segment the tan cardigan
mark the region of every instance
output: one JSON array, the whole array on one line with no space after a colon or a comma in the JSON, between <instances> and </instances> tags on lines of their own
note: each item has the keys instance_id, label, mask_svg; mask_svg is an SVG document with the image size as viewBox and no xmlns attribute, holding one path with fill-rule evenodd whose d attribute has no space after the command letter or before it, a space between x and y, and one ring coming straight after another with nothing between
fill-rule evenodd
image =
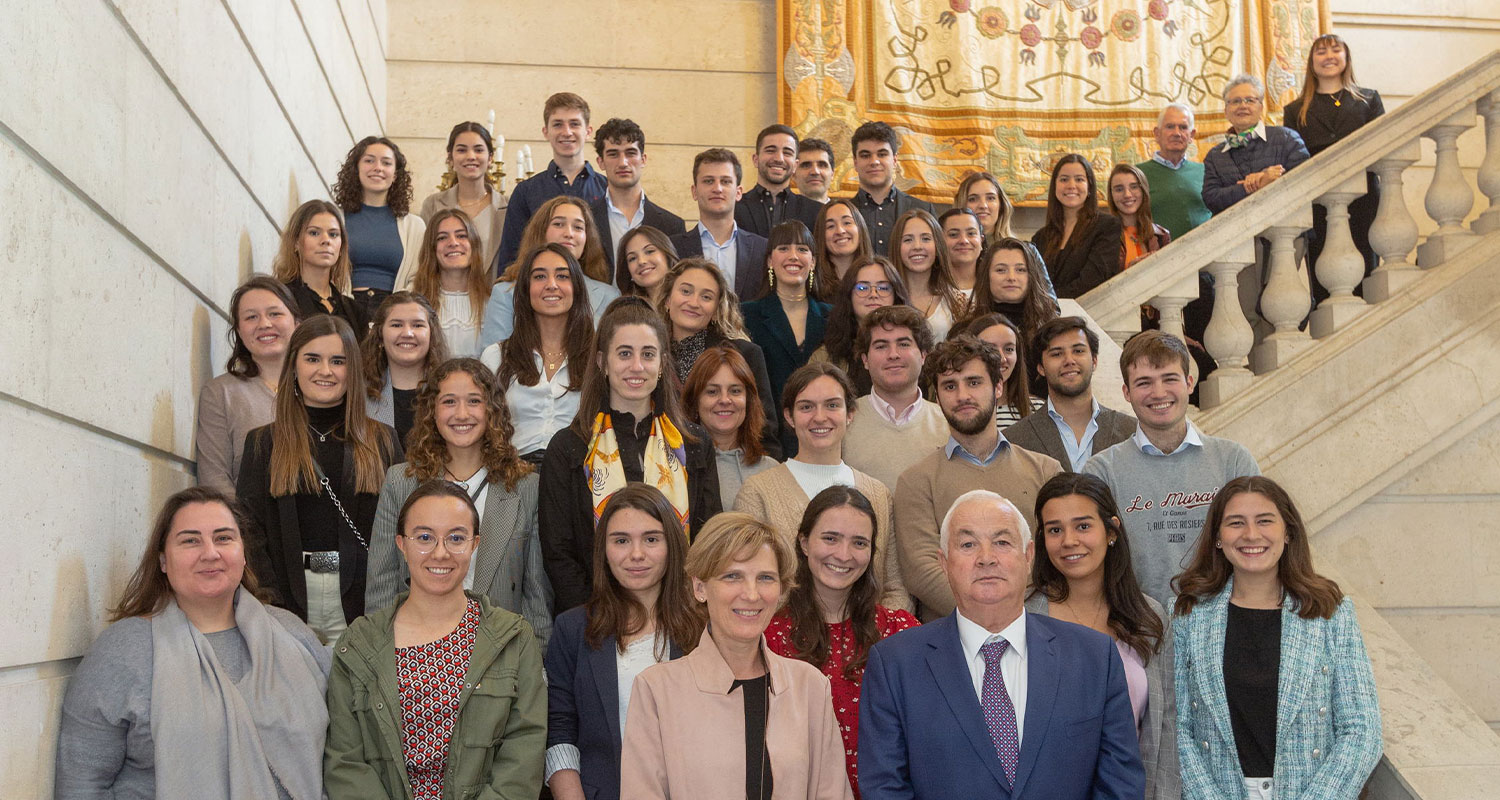
<instances>
[{"instance_id":1,"label":"tan cardigan","mask_svg":"<svg viewBox=\"0 0 1500 800\"><path fill-rule=\"evenodd\" d=\"M490 205L476 217L474 221L482 243L482 251L486 267L492 264L499 245L508 204L508 199L503 191L494 185L490 197ZM440 210L458 207L457 193L458 189L456 185L445 190L434 193L425 198L418 214L424 221L428 221Z\"/></svg>"},{"instance_id":2,"label":"tan cardigan","mask_svg":"<svg viewBox=\"0 0 1500 800\"><path fill-rule=\"evenodd\" d=\"M804 512L810 500L786 465L782 464L752 476L746 481L735 501L734 510L749 513L773 527L795 551L795 538ZM913 603L903 580L897 548L893 543L894 533L890 491L878 479L854 469L854 485L871 503L879 524L876 541L878 562L871 564L881 588L879 604L891 609L914 610Z\"/></svg>"},{"instance_id":3,"label":"tan cardigan","mask_svg":"<svg viewBox=\"0 0 1500 800\"><path fill-rule=\"evenodd\" d=\"M683 658L654 665L642 672L633 683L622 747L620 796L632 800L669 797L696 800L742 800L745 796L745 714L742 694L729 694L735 678L706 630L695 649ZM853 800L844 761L844 747L833 707L829 680L815 666L771 653L762 640L761 650L769 672L770 691L766 740L774 788L772 800Z\"/></svg>"}]
</instances>

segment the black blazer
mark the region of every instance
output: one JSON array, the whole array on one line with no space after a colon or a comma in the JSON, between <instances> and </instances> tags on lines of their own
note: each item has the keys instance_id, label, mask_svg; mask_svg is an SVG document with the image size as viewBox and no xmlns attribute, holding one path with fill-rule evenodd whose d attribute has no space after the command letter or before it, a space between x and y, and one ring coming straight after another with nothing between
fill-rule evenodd
<instances>
[{"instance_id":1,"label":"black blazer","mask_svg":"<svg viewBox=\"0 0 1500 800\"><path fill-rule=\"evenodd\" d=\"M741 309L747 332L762 351L769 383L773 410L779 423L780 399L789 376L798 368L807 363L810 357L824 342L827 318L831 310L831 304L810 298L804 341L798 345L779 298L773 294L741 305ZM789 459L797 450L795 434L789 427L782 427L780 433L782 454Z\"/></svg>"},{"instance_id":2,"label":"black blazer","mask_svg":"<svg viewBox=\"0 0 1500 800\"><path fill-rule=\"evenodd\" d=\"M740 228L768 238L772 226L766 205L770 191L758 184L742 196L735 208L735 219ZM783 221L794 220L803 222L810 232L815 232L816 221L823 205L810 198L791 192L788 188L783 217Z\"/></svg>"},{"instance_id":3,"label":"black blazer","mask_svg":"<svg viewBox=\"0 0 1500 800\"><path fill-rule=\"evenodd\" d=\"M686 225L681 217L655 204L648 198L644 198L644 211L641 225L654 227L670 237L678 236L686 231ZM617 243L613 241L608 217L606 197L602 197L590 203L590 208L600 242L612 270L615 265Z\"/></svg>"},{"instance_id":4,"label":"black blazer","mask_svg":"<svg viewBox=\"0 0 1500 800\"><path fill-rule=\"evenodd\" d=\"M1004 437L1013 444L1036 453L1041 453L1056 459L1066 472L1072 472L1071 463L1055 422L1043 408L1026 416L1003 431ZM1098 427L1091 444L1091 456L1113 445L1130 438L1136 431L1137 421L1129 415L1101 406L1097 419Z\"/></svg>"},{"instance_id":5,"label":"black blazer","mask_svg":"<svg viewBox=\"0 0 1500 800\"><path fill-rule=\"evenodd\" d=\"M594 521L592 498L583 467L589 444L570 427L557 431L545 451L540 474L539 497L539 532L544 566L554 591L554 610L558 613L586 602L592 590ZM681 432L694 436L696 440L684 442L689 498L689 535L694 537L709 518L723 510L719 489L717 466L712 441L700 426L684 422ZM631 459L626 454L640 448L632 446L630 426L617 424L615 428L628 481L640 481L644 475L641 459Z\"/></svg>"},{"instance_id":6,"label":"black blazer","mask_svg":"<svg viewBox=\"0 0 1500 800\"><path fill-rule=\"evenodd\" d=\"M736 265L733 290L741 301L759 296L765 291L767 238L741 228L736 236ZM701 226L696 226L686 232L671 238L672 243L680 258L703 257L703 252L699 231Z\"/></svg>"},{"instance_id":7,"label":"black blazer","mask_svg":"<svg viewBox=\"0 0 1500 800\"><path fill-rule=\"evenodd\" d=\"M1076 229L1071 240L1046 266L1059 298L1077 298L1106 281L1119 271L1123 232L1119 218L1102 211L1097 214L1091 227L1080 236ZM1049 236L1044 235L1045 229L1040 229L1030 238L1042 254L1047 253Z\"/></svg>"},{"instance_id":8,"label":"black blazer","mask_svg":"<svg viewBox=\"0 0 1500 800\"><path fill-rule=\"evenodd\" d=\"M331 300L334 309L331 315L341 317L351 325L357 338L362 339L369 327L370 322L362 305L346 294L335 292ZM300 315L304 320L316 315L330 313L322 304L320 296L298 277L285 283L297 304Z\"/></svg>"},{"instance_id":9,"label":"black blazer","mask_svg":"<svg viewBox=\"0 0 1500 800\"><path fill-rule=\"evenodd\" d=\"M301 530L297 510L297 494L275 497L270 494L270 466L272 443L272 424L254 429L247 434L236 489L237 498L257 529L248 539L247 561L262 586L276 593L275 604L296 614L305 621L308 615ZM352 621L364 614L368 553L345 524L339 526L340 590L346 621ZM369 543L373 535L373 525L380 493L356 492L353 447L345 443L341 485L335 490L354 524ZM380 448L387 465L403 461L402 448L391 426L377 423L385 442Z\"/></svg>"},{"instance_id":10,"label":"black blazer","mask_svg":"<svg viewBox=\"0 0 1500 800\"><path fill-rule=\"evenodd\" d=\"M578 747L580 758L580 777L586 797L596 800L619 800L622 743L619 704L616 636L605 636L597 649L588 646L585 635L587 623L585 608L575 607L556 618L544 660L548 697L547 748L563 743ZM682 658L682 648L675 642L669 642L669 660Z\"/></svg>"}]
</instances>

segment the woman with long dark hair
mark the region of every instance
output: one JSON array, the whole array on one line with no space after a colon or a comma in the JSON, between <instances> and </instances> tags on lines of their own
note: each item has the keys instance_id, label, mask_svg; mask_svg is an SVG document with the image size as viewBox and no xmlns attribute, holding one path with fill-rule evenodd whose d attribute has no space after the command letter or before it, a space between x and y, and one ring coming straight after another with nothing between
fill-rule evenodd
<instances>
[{"instance_id":1,"label":"woman with long dark hair","mask_svg":"<svg viewBox=\"0 0 1500 800\"><path fill-rule=\"evenodd\" d=\"M94 641L66 685L57 745L54 790L56 798L250 797L304 800L323 796L322 753L328 716L322 700L329 670L329 651L295 614L263 604L257 579L248 565L246 540L251 523L230 497L210 486L183 489L167 499L157 516L144 552L117 605L110 611L110 624Z\"/></svg>"},{"instance_id":2,"label":"woman with long dark hair","mask_svg":"<svg viewBox=\"0 0 1500 800\"><path fill-rule=\"evenodd\" d=\"M1002 357L1003 396L996 408L996 423L1001 431L1044 406L1046 401L1030 396L1025 352L1018 325L1006 316L996 311L971 319L957 330L972 335L995 347Z\"/></svg>"},{"instance_id":3,"label":"woman with long dark hair","mask_svg":"<svg viewBox=\"0 0 1500 800\"><path fill-rule=\"evenodd\" d=\"M856 262L863 262L874 255L872 241L861 213L850 199L832 199L820 209L813 233L817 243L814 252L815 271L820 281L813 287L822 301L831 302L844 277Z\"/></svg>"},{"instance_id":4,"label":"woman with long dark hair","mask_svg":"<svg viewBox=\"0 0 1500 800\"><path fill-rule=\"evenodd\" d=\"M350 273L349 246L340 209L326 200L309 200L294 211L282 233L272 270L275 279L286 285L296 302L300 318L305 319L318 314L330 314L344 319L360 337L368 329L368 316L363 305L350 296Z\"/></svg>"},{"instance_id":5,"label":"woman with long dark hair","mask_svg":"<svg viewBox=\"0 0 1500 800\"><path fill-rule=\"evenodd\" d=\"M828 362L837 366L848 374L859 395L871 391L871 381L862 359L854 351L860 323L873 309L895 305L910 305L906 289L900 275L890 261L879 255L857 263L845 273L829 314L824 345L809 358L809 362Z\"/></svg>"},{"instance_id":6,"label":"woman with long dark hair","mask_svg":"<svg viewBox=\"0 0 1500 800\"><path fill-rule=\"evenodd\" d=\"M437 312L437 327L442 330L450 355L456 357L474 357L480 353L479 338L484 312L493 284L482 254L476 225L463 211L456 209L440 209L432 213L422 241L415 276L409 286L397 285L425 298Z\"/></svg>"},{"instance_id":7,"label":"woman with long dark hair","mask_svg":"<svg viewBox=\"0 0 1500 800\"><path fill-rule=\"evenodd\" d=\"M451 359L435 367L418 391L414 423L403 462L388 468L375 517L366 585L366 608L372 612L390 605L410 577L396 545L397 513L417 486L434 479L448 480L465 489L480 514L479 545L463 588L488 597L494 605L521 615L531 626L544 647L551 630L551 593L542 564L537 524L538 478L533 466L520 459L511 442L513 430L503 396L495 390L493 373L474 358Z\"/></svg>"},{"instance_id":8,"label":"woman with long dark hair","mask_svg":"<svg viewBox=\"0 0 1500 800\"><path fill-rule=\"evenodd\" d=\"M1119 251L1122 234L1119 220L1112 215L1099 213L1097 179L1092 164L1081 154L1069 153L1058 159L1052 171L1048 189L1045 223L1030 239L1040 250L1059 298L1078 298L1118 272Z\"/></svg>"},{"instance_id":9,"label":"woman with long dark hair","mask_svg":"<svg viewBox=\"0 0 1500 800\"><path fill-rule=\"evenodd\" d=\"M1097 476L1067 472L1054 475L1039 489L1034 508L1040 546L1033 561L1032 589L1026 603L1026 610L1089 627L1113 638L1122 660L1145 769L1147 800L1175 800L1182 795L1178 759L1172 646L1166 625L1166 613L1159 603L1143 593L1135 577L1130 554L1130 542L1121 522L1122 517L1107 484Z\"/></svg>"},{"instance_id":10,"label":"woman with long dark hair","mask_svg":"<svg viewBox=\"0 0 1500 800\"><path fill-rule=\"evenodd\" d=\"M683 383L683 407L688 418L702 427L714 444L721 502L724 508L731 508L744 482L753 475L776 466L778 460L767 453L763 442L766 425L765 411L754 399L757 378L748 363L737 349L725 344L704 350Z\"/></svg>"},{"instance_id":11,"label":"woman with long dark hair","mask_svg":"<svg viewBox=\"0 0 1500 800\"><path fill-rule=\"evenodd\" d=\"M448 358L445 339L436 311L423 295L407 291L399 291L386 296L375 311L371 327L361 345L367 413L371 418L392 427L403 447L414 420L414 404L416 393L428 371Z\"/></svg>"},{"instance_id":12,"label":"woman with long dark hair","mask_svg":"<svg viewBox=\"0 0 1500 800\"><path fill-rule=\"evenodd\" d=\"M954 285L958 290L971 292L976 284L977 266L980 255L988 238L984 231L983 223L977 213L966 207L955 207L944 212L937 218L942 229L949 262L949 269Z\"/></svg>"},{"instance_id":13,"label":"woman with long dark hair","mask_svg":"<svg viewBox=\"0 0 1500 800\"><path fill-rule=\"evenodd\" d=\"M767 648L780 655L801 660L818 667L831 682L833 707L844 740L846 769L855 798L859 797L857 767L860 686L869 649L884 638L921 623L908 611L884 607L879 602L881 591L871 566L880 557L876 546L879 520L867 497L851 486L833 485L816 494L806 508L796 534L797 563L796 578L783 607L773 619L766 633Z\"/></svg>"},{"instance_id":14,"label":"woman with long dark hair","mask_svg":"<svg viewBox=\"0 0 1500 800\"><path fill-rule=\"evenodd\" d=\"M910 304L924 315L936 341L944 340L955 321L969 315L970 291L958 289L951 275L947 250L941 227L931 213L921 209L914 209L901 216L895 223L890 248L890 260L896 268L908 292Z\"/></svg>"},{"instance_id":15,"label":"woman with long dark hair","mask_svg":"<svg viewBox=\"0 0 1500 800\"><path fill-rule=\"evenodd\" d=\"M540 518L544 561L555 595L555 608L565 610L586 602L592 590L593 530L608 497L630 482L643 481L655 486L669 499L690 538L721 508L711 439L685 418L672 376L674 370L667 327L658 314L639 298L620 298L605 311L587 365L578 412L571 425L555 433L543 457L540 492Z\"/></svg>"},{"instance_id":16,"label":"woman with long dark hair","mask_svg":"<svg viewBox=\"0 0 1500 800\"><path fill-rule=\"evenodd\" d=\"M969 319L993 313L1001 314L1015 324L1018 330L1018 349L1023 348L1042 324L1058 316L1059 310L1056 300L1047 293L1041 278L1046 272L1046 267L1034 245L1016 238L1003 238L992 241L981 254L979 276L976 280Z\"/></svg>"},{"instance_id":17,"label":"woman with long dark hair","mask_svg":"<svg viewBox=\"0 0 1500 800\"><path fill-rule=\"evenodd\" d=\"M293 334L277 391L275 421L248 434L237 483L237 495L257 529L247 559L264 585L276 594L275 603L302 617L325 643L334 640L352 620L363 614L368 545L381 486L388 466L401 460L402 448L392 429L366 415L364 380L354 331L340 318L320 314L302 323Z\"/></svg>"},{"instance_id":18,"label":"woman with long dark hair","mask_svg":"<svg viewBox=\"0 0 1500 800\"><path fill-rule=\"evenodd\" d=\"M622 296L636 296L645 298L652 306L656 306L664 289L664 281L669 270L677 264L679 257L667 234L650 225L641 225L626 232L619 243L615 261L616 266L614 282Z\"/></svg>"},{"instance_id":19,"label":"woman with long dark hair","mask_svg":"<svg viewBox=\"0 0 1500 800\"><path fill-rule=\"evenodd\" d=\"M1314 156L1385 113L1379 92L1356 84L1352 56L1348 43L1336 34L1326 33L1315 39L1309 49L1302 93L1284 107L1283 124L1300 135L1310 155ZM1377 267L1377 257L1369 241L1369 232L1379 207L1380 185L1375 173L1366 172L1366 193L1349 204L1349 228L1355 245L1364 260L1366 278ZM1313 234L1308 241L1308 263L1315 266L1326 241L1327 211L1322 204L1314 204ZM1313 273L1312 290L1315 303L1327 297L1327 291Z\"/></svg>"},{"instance_id":20,"label":"woman with long dark hair","mask_svg":"<svg viewBox=\"0 0 1500 800\"><path fill-rule=\"evenodd\" d=\"M267 275L254 275L238 287L232 295L229 311L233 323L227 332L232 350L224 373L208 381L199 392L195 440L198 484L212 487L233 496L246 433L275 420L275 393L292 332L300 320L298 305L285 285Z\"/></svg>"},{"instance_id":21,"label":"woman with long dark hair","mask_svg":"<svg viewBox=\"0 0 1500 800\"><path fill-rule=\"evenodd\" d=\"M1114 166L1108 178L1106 196L1109 212L1120 221L1122 228L1122 242L1119 269L1124 270L1145 256L1162 248L1171 241L1171 232L1153 220L1148 179L1140 168L1131 164L1122 163Z\"/></svg>"},{"instance_id":22,"label":"woman with long dark hair","mask_svg":"<svg viewBox=\"0 0 1500 800\"><path fill-rule=\"evenodd\" d=\"M691 585L685 571L687 541L673 508L659 490L643 483L631 483L610 497L596 525L592 593L586 604L559 615L544 661L548 680L548 743L545 778L555 800L618 800L620 793L621 747L634 678L649 666L680 657L696 644L704 621L691 595Z\"/></svg>"},{"instance_id":23,"label":"woman with long dark hair","mask_svg":"<svg viewBox=\"0 0 1500 800\"><path fill-rule=\"evenodd\" d=\"M793 371L802 366L822 346L831 305L816 297L819 282L828 280L828 275L818 276L815 265L813 235L800 221L782 222L772 229L767 246L766 267L768 272L766 296L741 304L741 310L749 337L762 348L765 357L770 396L779 401L786 381ZM795 439L783 426L779 426L782 454L794 453Z\"/></svg>"},{"instance_id":24,"label":"woman with long dark hair","mask_svg":"<svg viewBox=\"0 0 1500 800\"><path fill-rule=\"evenodd\" d=\"M406 159L394 142L384 137L368 136L356 143L346 156L333 187L333 198L344 214L352 272L350 278L355 299L362 304L366 314L372 314L382 300L397 288L399 276L414 274L419 247L426 227L421 216L409 212L413 192Z\"/></svg>"},{"instance_id":25,"label":"woman with long dark hair","mask_svg":"<svg viewBox=\"0 0 1500 800\"><path fill-rule=\"evenodd\" d=\"M515 429L514 445L523 459L539 465L546 447L555 433L570 424L577 415L581 389L593 348L594 320L586 302L582 300L587 293L584 275L572 252L560 244L549 244L523 255L518 273L525 289L516 295L511 336L486 348L480 360L496 373L496 388L505 397Z\"/></svg>"},{"instance_id":26,"label":"woman with long dark hair","mask_svg":"<svg viewBox=\"0 0 1500 800\"><path fill-rule=\"evenodd\" d=\"M324 755L325 789L329 800L396 798L443 800L447 798L535 798L541 792L547 711L541 649L524 618L492 604L486 595L465 591L465 581L484 539L479 513L467 491L447 480L430 480L411 492L397 514L396 543L411 578L409 588L391 606L355 620L337 643L327 696L329 725Z\"/></svg>"},{"instance_id":27,"label":"woman with long dark hair","mask_svg":"<svg viewBox=\"0 0 1500 800\"><path fill-rule=\"evenodd\" d=\"M1269 478L1254 476L1231 479L1216 493L1189 567L1172 581L1177 594L1173 624L1178 720L1178 740L1185 800L1237 797L1254 799L1317 797L1332 800L1355 800L1382 753L1382 729L1374 679L1351 599L1331 580L1315 572L1306 524L1285 490Z\"/></svg>"},{"instance_id":28,"label":"woman with long dark hair","mask_svg":"<svg viewBox=\"0 0 1500 800\"><path fill-rule=\"evenodd\" d=\"M496 154L491 134L484 125L473 121L457 123L450 131L445 150L445 161L454 180L451 186L427 196L422 203L419 213L429 228L435 226L435 215L444 210L460 211L470 219L482 245L475 244L476 257L480 259L481 269L488 273L499 246L508 200L504 192L492 182L490 169Z\"/></svg>"}]
</instances>

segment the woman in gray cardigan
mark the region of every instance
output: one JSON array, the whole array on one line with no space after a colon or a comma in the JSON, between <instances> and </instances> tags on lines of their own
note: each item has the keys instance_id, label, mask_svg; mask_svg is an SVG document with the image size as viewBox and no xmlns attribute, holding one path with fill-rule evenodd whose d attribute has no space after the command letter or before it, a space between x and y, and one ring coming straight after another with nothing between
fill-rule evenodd
<instances>
[{"instance_id":1,"label":"woman in gray cardigan","mask_svg":"<svg viewBox=\"0 0 1500 800\"><path fill-rule=\"evenodd\" d=\"M415 417L405 461L389 468L377 509L369 554L365 607L371 613L391 604L410 579L395 542L398 513L410 494L425 481L442 478L465 488L480 511L479 541L467 589L487 596L497 606L522 615L536 632L540 645L545 649L552 623L552 592L542 565L537 525L538 477L531 465L520 459L511 442L513 430L504 397L494 391L494 374L475 358L449 359L434 369L417 392Z\"/></svg>"},{"instance_id":2,"label":"woman in gray cardigan","mask_svg":"<svg viewBox=\"0 0 1500 800\"><path fill-rule=\"evenodd\" d=\"M225 372L205 383L199 393L195 439L198 485L216 488L232 498L247 433L274 421L276 388L292 333L301 319L297 303L286 286L268 275L254 275L236 289L230 301L230 314L233 324L227 333L232 349Z\"/></svg>"},{"instance_id":3,"label":"woman in gray cardigan","mask_svg":"<svg viewBox=\"0 0 1500 800\"><path fill-rule=\"evenodd\" d=\"M1025 610L1091 628L1113 637L1123 663L1146 775L1146 800L1179 800L1182 794L1177 745L1172 640L1161 606L1142 592L1134 576L1129 541L1108 485L1093 475L1059 472L1040 488L1035 503L1038 550L1033 561L1032 590Z\"/></svg>"},{"instance_id":4,"label":"woman in gray cardigan","mask_svg":"<svg viewBox=\"0 0 1500 800\"><path fill-rule=\"evenodd\" d=\"M64 698L55 769L55 796L72 800L145 800L158 797L188 797L221 800L242 797L315 800L323 796L321 756L329 717L323 701L331 654L294 614L259 602L257 581L247 565L243 534L249 521L223 492L204 486L174 493L159 512L138 567L111 613L112 624L95 640L70 681Z\"/></svg>"}]
</instances>

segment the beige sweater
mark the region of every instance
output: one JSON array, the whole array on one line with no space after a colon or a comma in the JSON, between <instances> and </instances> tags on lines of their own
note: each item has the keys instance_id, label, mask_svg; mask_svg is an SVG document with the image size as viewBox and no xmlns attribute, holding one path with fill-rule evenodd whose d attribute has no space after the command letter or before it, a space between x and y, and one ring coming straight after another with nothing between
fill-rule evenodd
<instances>
[{"instance_id":1,"label":"beige sweater","mask_svg":"<svg viewBox=\"0 0 1500 800\"><path fill-rule=\"evenodd\" d=\"M1038 491L1048 478L1062 470L1056 459L1007 444L1004 449L988 467L976 466L957 453L950 460L940 448L914 464L900 476L895 494L897 543L901 571L909 588L921 605L923 622L953 613L955 607L954 597L940 561L939 530L943 518L957 497L972 490L985 489L999 493L1019 508L1035 532L1033 508Z\"/></svg>"},{"instance_id":2,"label":"beige sweater","mask_svg":"<svg viewBox=\"0 0 1500 800\"><path fill-rule=\"evenodd\" d=\"M810 500L786 465L782 464L752 476L745 482L735 501L734 510L748 513L772 526L795 551L796 534L804 512ZM891 496L884 484L867 474L854 469L854 487L868 498L875 512L879 527L876 536L876 562L871 564L881 590L879 604L891 609L913 610L914 606L903 581L897 547L892 545L892 523Z\"/></svg>"},{"instance_id":3,"label":"beige sweater","mask_svg":"<svg viewBox=\"0 0 1500 800\"><path fill-rule=\"evenodd\" d=\"M900 476L911 465L944 445L949 437L948 425L938 405L925 399L918 400L920 406L911 420L899 426L889 421L876 411L870 394L858 398L854 415L843 441L842 456L846 464L881 481L889 490L894 491Z\"/></svg>"}]
</instances>

